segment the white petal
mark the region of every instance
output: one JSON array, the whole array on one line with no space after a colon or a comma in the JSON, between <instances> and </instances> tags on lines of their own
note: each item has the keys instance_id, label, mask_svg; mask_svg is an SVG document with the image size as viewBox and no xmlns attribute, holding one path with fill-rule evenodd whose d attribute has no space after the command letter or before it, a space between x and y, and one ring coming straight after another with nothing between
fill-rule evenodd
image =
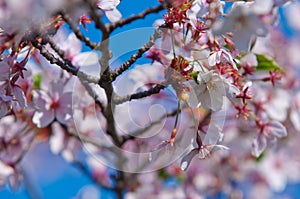
<instances>
[{"instance_id":1,"label":"white petal","mask_svg":"<svg viewBox=\"0 0 300 199\"><path fill-rule=\"evenodd\" d=\"M112 22L113 22L113 23L118 21L122 18L122 14L118 11L120 10L115 9L106 11L105 10L105 14L108 19Z\"/></svg>"},{"instance_id":2,"label":"white petal","mask_svg":"<svg viewBox=\"0 0 300 199\"><path fill-rule=\"evenodd\" d=\"M267 145L267 141L265 136L264 135L260 133L257 138L253 140L252 147L252 152L251 150L252 155L256 156L254 157L259 157L261 154L265 149Z\"/></svg>"}]
</instances>

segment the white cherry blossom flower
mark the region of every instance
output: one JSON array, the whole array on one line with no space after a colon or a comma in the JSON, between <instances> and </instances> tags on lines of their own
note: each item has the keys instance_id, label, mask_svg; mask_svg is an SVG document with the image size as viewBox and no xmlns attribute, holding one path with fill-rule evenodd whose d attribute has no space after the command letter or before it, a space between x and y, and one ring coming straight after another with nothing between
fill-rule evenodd
<instances>
[{"instance_id":1,"label":"white cherry blossom flower","mask_svg":"<svg viewBox=\"0 0 300 199\"><path fill-rule=\"evenodd\" d=\"M193 86L192 92L188 93L190 94L188 100L189 105L192 107L196 107L200 105L204 108L206 109L210 109L214 111L217 111L221 109L223 105L223 97L237 94L241 91L234 86L228 82L225 78L218 74L212 71L208 71L210 72L201 72L199 73L197 78L198 84L191 82L192 88Z\"/></svg>"},{"instance_id":2,"label":"white cherry blossom flower","mask_svg":"<svg viewBox=\"0 0 300 199\"><path fill-rule=\"evenodd\" d=\"M236 64L233 58L229 52L223 49L220 49L220 50L211 54L208 58L208 64L211 66L216 66L214 65L219 64L225 62L226 62L230 63L235 70L237 70Z\"/></svg>"},{"instance_id":3,"label":"white cherry blossom flower","mask_svg":"<svg viewBox=\"0 0 300 199\"><path fill-rule=\"evenodd\" d=\"M120 0L97 0L97 6L102 10L103 10L106 16L111 22L115 22L121 19L122 15L116 8L118 4L119 6Z\"/></svg>"}]
</instances>

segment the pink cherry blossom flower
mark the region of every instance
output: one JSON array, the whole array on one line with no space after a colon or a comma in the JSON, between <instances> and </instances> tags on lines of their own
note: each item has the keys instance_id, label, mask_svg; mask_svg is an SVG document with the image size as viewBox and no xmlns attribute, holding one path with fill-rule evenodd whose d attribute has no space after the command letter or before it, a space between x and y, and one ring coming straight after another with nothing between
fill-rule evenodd
<instances>
[{"instance_id":1,"label":"pink cherry blossom flower","mask_svg":"<svg viewBox=\"0 0 300 199\"><path fill-rule=\"evenodd\" d=\"M0 60L0 81L7 81L9 78L9 73L10 67L8 63L8 58L4 58L1 62Z\"/></svg>"},{"instance_id":2,"label":"pink cherry blossom flower","mask_svg":"<svg viewBox=\"0 0 300 199\"><path fill-rule=\"evenodd\" d=\"M275 121L271 121L271 122L264 124L261 125L261 129L257 137L253 140L252 147L252 155L254 155L256 157L260 156L265 149L266 149L267 145L271 145L276 143L278 138L282 138L287 136L287 131L285 127L279 122Z\"/></svg>"},{"instance_id":3,"label":"pink cherry blossom flower","mask_svg":"<svg viewBox=\"0 0 300 199\"><path fill-rule=\"evenodd\" d=\"M64 159L69 162L73 162L75 158L76 152L77 151L78 151L81 145L80 141L74 137L73 137L69 135L68 134L65 129L62 128L59 123L55 122L51 127L52 127L52 134L49 141L51 151L55 154L61 154Z\"/></svg>"},{"instance_id":4,"label":"pink cherry blossom flower","mask_svg":"<svg viewBox=\"0 0 300 199\"><path fill-rule=\"evenodd\" d=\"M52 81L50 85L48 92L41 90L37 90L33 93L35 108L36 110L33 117L32 121L40 128L44 127L50 124L55 118L63 124L67 124L72 117L72 110L71 106L72 100L72 92L63 92L64 84L60 81Z\"/></svg>"},{"instance_id":5,"label":"pink cherry blossom flower","mask_svg":"<svg viewBox=\"0 0 300 199\"><path fill-rule=\"evenodd\" d=\"M11 103L12 101L12 97L10 96L8 96L4 94L0 94L0 118L1 118L7 114L10 108Z\"/></svg>"},{"instance_id":6,"label":"pink cherry blossom flower","mask_svg":"<svg viewBox=\"0 0 300 199\"><path fill-rule=\"evenodd\" d=\"M299 162L288 155L285 155L286 151L281 150L279 151L274 151L264 158L258 168L258 170L264 178L272 190L279 192L283 191L289 182L291 183L299 181L300 177Z\"/></svg>"}]
</instances>

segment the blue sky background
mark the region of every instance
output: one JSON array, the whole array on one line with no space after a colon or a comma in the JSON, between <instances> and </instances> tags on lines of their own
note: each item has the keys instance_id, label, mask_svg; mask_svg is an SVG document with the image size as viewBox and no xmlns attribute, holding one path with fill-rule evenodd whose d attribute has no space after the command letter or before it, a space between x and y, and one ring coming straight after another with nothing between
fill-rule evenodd
<instances>
[{"instance_id":1,"label":"blue sky background","mask_svg":"<svg viewBox=\"0 0 300 199\"><path fill-rule=\"evenodd\" d=\"M79 192L79 190L87 186L92 186L99 191L100 196L99 197L104 199L115 198L113 194L96 186L90 178L84 174L75 166L66 162L62 157L53 155L49 150L49 146L44 143L38 145L27 154L22 163L22 169L25 171L26 177L30 182L32 189L37 197L36 199L46 199L61 198L65 199L74 198ZM147 29L143 29L141 32L137 31L124 33L118 36L119 38L110 44L115 55L126 52L126 46L136 46L137 48L145 43L153 32L151 28ZM121 11L124 18L129 16L133 13L138 13L151 6L158 5L157 0L123 0L117 8ZM31 198L25 188L27 183L22 183L20 188L15 192L10 191L9 185L3 188L5 189L0 190L0 199L29 199ZM151 27L153 22L161 16L160 14L154 14L147 16L145 20L139 20L123 28L117 30L112 34L116 35L124 31L145 27ZM291 194L293 198L300 198L300 186L297 184L290 184L283 193L279 194L279 199L282 195ZM96 32L92 24L88 26L89 31L87 32L83 30L92 41L99 41L100 39L99 33ZM293 30L289 29L285 22L279 25L287 35L292 36L296 34ZM124 60L130 56L130 54L121 55L121 60ZM122 35L127 37L127 39L122 39ZM84 47L84 51L90 50L88 48ZM142 64L145 60L140 61ZM132 38L128 38L129 35Z\"/></svg>"}]
</instances>

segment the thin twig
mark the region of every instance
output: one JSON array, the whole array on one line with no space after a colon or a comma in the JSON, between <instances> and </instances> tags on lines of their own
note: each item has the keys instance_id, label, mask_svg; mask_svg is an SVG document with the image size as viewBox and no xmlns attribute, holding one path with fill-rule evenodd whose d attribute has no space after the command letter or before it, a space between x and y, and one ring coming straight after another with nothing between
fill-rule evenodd
<instances>
[{"instance_id":1,"label":"thin twig","mask_svg":"<svg viewBox=\"0 0 300 199\"><path fill-rule=\"evenodd\" d=\"M162 5L158 5L158 6L151 8L149 8L142 12L136 15L133 15L125 19L120 20L116 22L113 24L108 25L109 32L111 32L117 28L117 27L121 27L132 22L136 20L145 18L148 14L154 13L158 13L159 11L164 10L164 6Z\"/></svg>"},{"instance_id":2,"label":"thin twig","mask_svg":"<svg viewBox=\"0 0 300 199\"><path fill-rule=\"evenodd\" d=\"M80 79L82 79L88 81L89 83L93 83L98 84L98 83L100 79L96 77L89 75L81 71L77 68L70 67L64 63L60 60L56 58L42 45L37 41L35 39L33 42L32 40L32 45L39 50L41 55L45 57L51 64L55 64L59 66L62 69L76 76Z\"/></svg>"},{"instance_id":3,"label":"thin twig","mask_svg":"<svg viewBox=\"0 0 300 199\"><path fill-rule=\"evenodd\" d=\"M125 96L121 97L116 97L118 98L113 99L114 104L116 105L121 104L125 102L130 101L135 99L139 99L144 98L150 96L154 94L158 94L162 89L166 88L167 83L165 82L160 83L162 84L157 84L157 85L153 87L148 90L140 92Z\"/></svg>"},{"instance_id":4,"label":"thin twig","mask_svg":"<svg viewBox=\"0 0 300 199\"><path fill-rule=\"evenodd\" d=\"M50 37L46 36L44 36L43 39L45 42L49 43L49 44L51 47L60 57L65 63L66 64L70 66L71 68L75 68L76 70L76 68L72 63L65 55L64 51L57 46Z\"/></svg>"},{"instance_id":5,"label":"thin twig","mask_svg":"<svg viewBox=\"0 0 300 199\"><path fill-rule=\"evenodd\" d=\"M91 49L95 49L96 48L100 46L98 44L91 41L90 40L88 37L84 36L80 30L81 29L77 26L75 24L72 20L69 15L64 12L61 12L62 17L64 20L69 26L73 31L76 37L80 40L85 43L85 45L91 48Z\"/></svg>"},{"instance_id":6,"label":"thin twig","mask_svg":"<svg viewBox=\"0 0 300 199\"><path fill-rule=\"evenodd\" d=\"M152 35L147 43L146 43L134 54L126 61L117 69L112 73L112 81L114 80L125 71L133 64L137 61L137 59L141 58L143 54L147 51L155 44L155 40L156 40L161 37L161 28L157 28L159 29L156 29L154 35Z\"/></svg>"},{"instance_id":7,"label":"thin twig","mask_svg":"<svg viewBox=\"0 0 300 199\"><path fill-rule=\"evenodd\" d=\"M90 12L89 11L90 15L90 16L95 23L96 28L100 29L103 32L101 33L105 32L108 32L108 30L106 26L105 26L101 20L102 15L97 11L96 6L96 2L93 0L84 0L87 4L89 8Z\"/></svg>"}]
</instances>

